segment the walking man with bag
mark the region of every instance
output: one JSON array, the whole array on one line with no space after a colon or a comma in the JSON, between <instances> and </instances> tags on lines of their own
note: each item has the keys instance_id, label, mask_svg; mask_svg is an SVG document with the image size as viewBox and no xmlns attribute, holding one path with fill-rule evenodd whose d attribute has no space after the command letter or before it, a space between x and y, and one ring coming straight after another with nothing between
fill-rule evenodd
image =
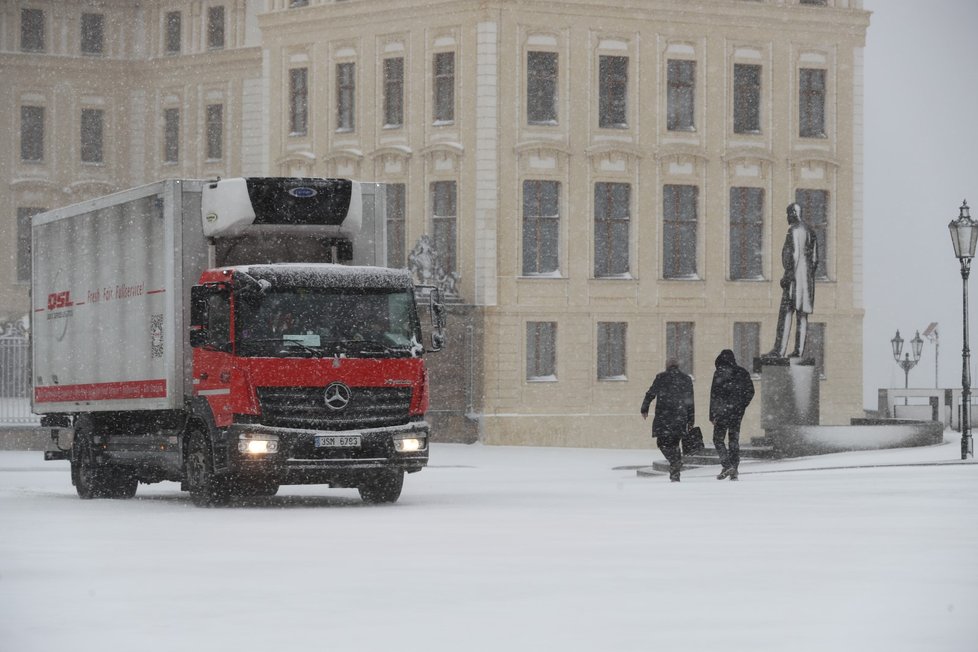
<instances>
[{"instance_id":1,"label":"walking man with bag","mask_svg":"<svg viewBox=\"0 0 978 652\"><path fill-rule=\"evenodd\" d=\"M651 401L656 400L655 412L652 427L652 436L657 439L657 444L670 464L670 481L679 482L682 463L682 454L680 446L682 436L694 425L694 402L693 385L689 376L681 371L677 361L671 359L667 361L665 372L657 374L652 384L646 393L641 408L642 419L647 419Z\"/></svg>"},{"instance_id":2,"label":"walking man with bag","mask_svg":"<svg viewBox=\"0 0 978 652\"><path fill-rule=\"evenodd\" d=\"M748 371L737 364L733 351L725 348L717 357L715 363L716 370L714 374L711 389L709 420L714 425L713 441L720 458L722 469L717 479L738 480L738 469L740 458L739 435L743 416L754 395L754 386ZM725 438L729 441L728 448L725 444Z\"/></svg>"}]
</instances>

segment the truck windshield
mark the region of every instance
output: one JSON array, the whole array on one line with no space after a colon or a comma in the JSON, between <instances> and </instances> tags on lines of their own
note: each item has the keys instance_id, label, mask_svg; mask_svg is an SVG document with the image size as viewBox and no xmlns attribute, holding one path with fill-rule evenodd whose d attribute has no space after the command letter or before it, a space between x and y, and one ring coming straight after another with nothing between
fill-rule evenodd
<instances>
[{"instance_id":1,"label":"truck windshield","mask_svg":"<svg viewBox=\"0 0 978 652\"><path fill-rule=\"evenodd\" d=\"M351 357L406 357L420 355L422 337L411 290L281 288L269 290L258 296L241 297L237 302L236 337L238 355L249 357L344 356Z\"/></svg>"}]
</instances>

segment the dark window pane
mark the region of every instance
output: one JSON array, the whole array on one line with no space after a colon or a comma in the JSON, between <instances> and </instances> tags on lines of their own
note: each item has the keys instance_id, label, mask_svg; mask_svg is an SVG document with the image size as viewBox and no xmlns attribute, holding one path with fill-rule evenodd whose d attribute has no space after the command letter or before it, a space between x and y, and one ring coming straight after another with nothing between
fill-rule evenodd
<instances>
[{"instance_id":1,"label":"dark window pane","mask_svg":"<svg viewBox=\"0 0 978 652\"><path fill-rule=\"evenodd\" d=\"M550 52L527 52L527 119L530 124L557 124L557 88L558 54Z\"/></svg>"},{"instance_id":2,"label":"dark window pane","mask_svg":"<svg viewBox=\"0 0 978 652\"><path fill-rule=\"evenodd\" d=\"M101 14L83 13L81 25L81 53L91 55L102 55L104 47L104 16Z\"/></svg>"},{"instance_id":3,"label":"dark window pane","mask_svg":"<svg viewBox=\"0 0 978 652\"><path fill-rule=\"evenodd\" d=\"M181 50L181 36L182 30L181 21L182 16L180 11L167 12L165 20L165 52L168 54L178 54Z\"/></svg>"},{"instance_id":4,"label":"dark window pane","mask_svg":"<svg viewBox=\"0 0 978 652\"><path fill-rule=\"evenodd\" d=\"M821 69L800 69L799 103L800 127L800 137L825 137L825 77L826 71Z\"/></svg>"},{"instance_id":5,"label":"dark window pane","mask_svg":"<svg viewBox=\"0 0 978 652\"><path fill-rule=\"evenodd\" d=\"M306 67L290 69L289 73L290 85L289 91L290 113L290 135L307 135L308 97L307 78L308 72Z\"/></svg>"},{"instance_id":6,"label":"dark window pane","mask_svg":"<svg viewBox=\"0 0 978 652\"><path fill-rule=\"evenodd\" d=\"M31 218L37 214L43 212L48 209L35 207L18 207L17 212L17 248L16 277L18 282L29 282L31 277Z\"/></svg>"},{"instance_id":7,"label":"dark window pane","mask_svg":"<svg viewBox=\"0 0 978 652\"><path fill-rule=\"evenodd\" d=\"M596 277L620 276L629 273L630 190L630 184L620 183L599 182L595 184L594 209L594 273Z\"/></svg>"},{"instance_id":8,"label":"dark window pane","mask_svg":"<svg viewBox=\"0 0 978 652\"><path fill-rule=\"evenodd\" d=\"M598 379L624 379L626 375L626 345L627 323L623 322L598 322L597 344L598 348L597 357L597 365Z\"/></svg>"},{"instance_id":9,"label":"dark window pane","mask_svg":"<svg viewBox=\"0 0 978 652\"><path fill-rule=\"evenodd\" d=\"M527 335L526 358L526 376L528 380L554 380L556 375L556 336L557 324L553 322L528 322L526 326Z\"/></svg>"},{"instance_id":10,"label":"dark window pane","mask_svg":"<svg viewBox=\"0 0 978 652\"><path fill-rule=\"evenodd\" d=\"M627 128L628 57L614 56L601 56L599 62L599 126L605 128Z\"/></svg>"},{"instance_id":11,"label":"dark window pane","mask_svg":"<svg viewBox=\"0 0 978 652\"><path fill-rule=\"evenodd\" d=\"M217 104L206 106L206 145L207 149L206 154L207 159L214 160L223 158L223 105Z\"/></svg>"},{"instance_id":12,"label":"dark window pane","mask_svg":"<svg viewBox=\"0 0 978 652\"><path fill-rule=\"evenodd\" d=\"M432 204L432 233L436 254L441 262L445 272L456 272L457 238L457 204L456 181L440 181L431 184Z\"/></svg>"},{"instance_id":13,"label":"dark window pane","mask_svg":"<svg viewBox=\"0 0 978 652\"><path fill-rule=\"evenodd\" d=\"M433 121L442 123L454 121L455 60L453 52L435 53L433 62L434 70L434 110Z\"/></svg>"},{"instance_id":14,"label":"dark window pane","mask_svg":"<svg viewBox=\"0 0 978 652\"><path fill-rule=\"evenodd\" d=\"M25 52L43 52L45 49L45 23L43 9L25 8L21 10L21 50Z\"/></svg>"},{"instance_id":15,"label":"dark window pane","mask_svg":"<svg viewBox=\"0 0 978 652\"><path fill-rule=\"evenodd\" d=\"M336 65L337 85L337 131L352 131L355 127L355 63L342 63Z\"/></svg>"},{"instance_id":16,"label":"dark window pane","mask_svg":"<svg viewBox=\"0 0 978 652\"><path fill-rule=\"evenodd\" d=\"M225 47L225 14L223 6L214 6L208 8L207 35L207 44L209 49L220 49Z\"/></svg>"},{"instance_id":17,"label":"dark window pane","mask_svg":"<svg viewBox=\"0 0 978 652\"><path fill-rule=\"evenodd\" d=\"M83 109L81 115L81 161L88 163L103 163L103 111L98 109Z\"/></svg>"},{"instance_id":18,"label":"dark window pane","mask_svg":"<svg viewBox=\"0 0 978 652\"><path fill-rule=\"evenodd\" d=\"M760 102L761 66L754 65L734 64L734 132L739 133L760 133Z\"/></svg>"},{"instance_id":19,"label":"dark window pane","mask_svg":"<svg viewBox=\"0 0 978 652\"><path fill-rule=\"evenodd\" d=\"M32 106L21 106L21 160L29 162L41 162L44 158L44 107Z\"/></svg>"},{"instance_id":20,"label":"dark window pane","mask_svg":"<svg viewBox=\"0 0 978 652\"><path fill-rule=\"evenodd\" d=\"M529 180L523 182L523 275L547 274L557 272L559 265L559 181Z\"/></svg>"},{"instance_id":21,"label":"dark window pane","mask_svg":"<svg viewBox=\"0 0 978 652\"><path fill-rule=\"evenodd\" d=\"M730 193L730 280L755 279L762 279L763 212L764 194L763 188L743 187L732 187Z\"/></svg>"},{"instance_id":22,"label":"dark window pane","mask_svg":"<svg viewBox=\"0 0 978 652\"><path fill-rule=\"evenodd\" d=\"M756 322L735 322L733 330L733 350L738 364L750 371L753 366L753 360L760 356L760 323Z\"/></svg>"},{"instance_id":23,"label":"dark window pane","mask_svg":"<svg viewBox=\"0 0 978 652\"><path fill-rule=\"evenodd\" d=\"M663 190L663 278L681 279L696 278L697 274L696 250L698 187L689 185L664 185Z\"/></svg>"},{"instance_id":24,"label":"dark window pane","mask_svg":"<svg viewBox=\"0 0 978 652\"><path fill-rule=\"evenodd\" d=\"M177 163L179 159L180 119L180 110L176 108L169 108L164 110L164 162L171 163Z\"/></svg>"},{"instance_id":25,"label":"dark window pane","mask_svg":"<svg viewBox=\"0 0 978 652\"><path fill-rule=\"evenodd\" d=\"M694 373L693 363L694 359L694 322L666 322L666 347L667 359L674 359L678 362L680 370L690 375Z\"/></svg>"},{"instance_id":26,"label":"dark window pane","mask_svg":"<svg viewBox=\"0 0 978 652\"><path fill-rule=\"evenodd\" d=\"M826 378L825 356L826 338L826 324L809 322L808 331L805 346L805 356L814 359L816 368L820 377Z\"/></svg>"},{"instance_id":27,"label":"dark window pane","mask_svg":"<svg viewBox=\"0 0 978 652\"><path fill-rule=\"evenodd\" d=\"M389 58L384 60L384 125L390 127L403 125L404 62L403 58Z\"/></svg>"},{"instance_id":28,"label":"dark window pane","mask_svg":"<svg viewBox=\"0 0 978 652\"><path fill-rule=\"evenodd\" d=\"M694 120L694 113L695 69L696 65L695 61L683 60L669 60L667 66L667 130L693 130L695 125Z\"/></svg>"}]
</instances>

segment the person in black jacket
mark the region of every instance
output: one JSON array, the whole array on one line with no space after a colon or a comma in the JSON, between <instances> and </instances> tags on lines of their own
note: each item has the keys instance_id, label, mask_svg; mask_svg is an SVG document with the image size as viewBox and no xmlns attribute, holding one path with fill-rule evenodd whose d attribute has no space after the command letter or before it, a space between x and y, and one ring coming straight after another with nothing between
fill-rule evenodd
<instances>
[{"instance_id":1,"label":"person in black jacket","mask_svg":"<svg viewBox=\"0 0 978 652\"><path fill-rule=\"evenodd\" d=\"M734 354L730 349L724 349L717 357L715 363L716 370L713 377L711 391L709 420L714 426L713 441L720 458L722 469L716 479L721 480L725 478L738 480L740 426L745 411L754 396L754 386L748 371L737 364ZM729 450L725 445L725 438L729 438Z\"/></svg>"},{"instance_id":2,"label":"person in black jacket","mask_svg":"<svg viewBox=\"0 0 978 652\"><path fill-rule=\"evenodd\" d=\"M652 426L652 436L656 438L658 446L670 464L670 480L677 483L680 479L680 472L682 464L682 455L680 447L681 438L694 424L694 402L693 385L689 376L681 371L677 361L669 359L665 371L657 374L652 384L646 393L641 408L642 419L647 419L651 402L656 399L655 413Z\"/></svg>"}]
</instances>

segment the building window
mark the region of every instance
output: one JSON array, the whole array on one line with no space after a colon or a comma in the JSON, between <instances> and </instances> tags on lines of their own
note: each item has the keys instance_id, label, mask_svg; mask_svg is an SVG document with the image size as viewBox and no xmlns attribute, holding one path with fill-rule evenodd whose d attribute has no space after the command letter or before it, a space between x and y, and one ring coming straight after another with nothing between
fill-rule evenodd
<instances>
[{"instance_id":1,"label":"building window","mask_svg":"<svg viewBox=\"0 0 978 652\"><path fill-rule=\"evenodd\" d=\"M627 128L628 57L618 56L599 56L599 126L603 128Z\"/></svg>"},{"instance_id":2,"label":"building window","mask_svg":"<svg viewBox=\"0 0 978 652\"><path fill-rule=\"evenodd\" d=\"M353 131L355 127L354 113L355 109L355 63L341 63L336 65L337 87L337 131Z\"/></svg>"},{"instance_id":3,"label":"building window","mask_svg":"<svg viewBox=\"0 0 978 652\"><path fill-rule=\"evenodd\" d=\"M805 350L804 354L806 358L810 358L814 360L816 369L820 378L826 378L825 356L826 336L826 324L818 322L809 322L808 329L805 345Z\"/></svg>"},{"instance_id":4,"label":"building window","mask_svg":"<svg viewBox=\"0 0 978 652\"><path fill-rule=\"evenodd\" d=\"M20 49L24 52L43 52L45 49L45 22L43 9L25 8L21 10L21 22Z\"/></svg>"},{"instance_id":5,"label":"building window","mask_svg":"<svg viewBox=\"0 0 978 652\"><path fill-rule=\"evenodd\" d=\"M735 322L733 325L733 351L738 364L748 370L752 370L754 359L760 356L760 322Z\"/></svg>"},{"instance_id":6,"label":"building window","mask_svg":"<svg viewBox=\"0 0 978 652\"><path fill-rule=\"evenodd\" d=\"M181 53L182 14L178 11L166 12L165 21L165 42L164 46L166 54L171 55Z\"/></svg>"},{"instance_id":7,"label":"building window","mask_svg":"<svg viewBox=\"0 0 978 652\"><path fill-rule=\"evenodd\" d=\"M164 145L163 149L164 155L163 159L165 163L177 163L179 159L180 127L180 110L177 108L166 108L163 113L163 129Z\"/></svg>"},{"instance_id":8,"label":"building window","mask_svg":"<svg viewBox=\"0 0 978 652\"><path fill-rule=\"evenodd\" d=\"M696 253L698 186L686 185L665 185L663 189L663 276L668 279L689 279L697 277L697 258Z\"/></svg>"},{"instance_id":9,"label":"building window","mask_svg":"<svg viewBox=\"0 0 978 652\"><path fill-rule=\"evenodd\" d=\"M289 127L290 135L307 135L308 101L307 75L308 69L304 67L289 69Z\"/></svg>"},{"instance_id":10,"label":"building window","mask_svg":"<svg viewBox=\"0 0 978 652\"><path fill-rule=\"evenodd\" d=\"M594 274L596 278L628 275L629 270L630 184L624 183L600 182L595 184L594 207L595 222L594 229L595 246Z\"/></svg>"},{"instance_id":11,"label":"building window","mask_svg":"<svg viewBox=\"0 0 978 652\"><path fill-rule=\"evenodd\" d=\"M597 372L598 380L626 380L626 346L627 322L599 322L597 336Z\"/></svg>"},{"instance_id":12,"label":"building window","mask_svg":"<svg viewBox=\"0 0 978 652\"><path fill-rule=\"evenodd\" d=\"M44 120L45 108L38 106L21 106L21 160L25 162L42 162L44 158Z\"/></svg>"},{"instance_id":13,"label":"building window","mask_svg":"<svg viewBox=\"0 0 978 652\"><path fill-rule=\"evenodd\" d=\"M688 60L669 60L667 66L667 130L690 131L695 130L694 115L694 99L696 62Z\"/></svg>"},{"instance_id":14,"label":"building window","mask_svg":"<svg viewBox=\"0 0 978 652\"><path fill-rule=\"evenodd\" d=\"M399 127L403 125L404 72L404 58L389 58L384 60L384 127Z\"/></svg>"},{"instance_id":15,"label":"building window","mask_svg":"<svg viewBox=\"0 0 978 652\"><path fill-rule=\"evenodd\" d=\"M818 6L827 6L827 0L799 0L799 4L803 5Z\"/></svg>"},{"instance_id":16,"label":"building window","mask_svg":"<svg viewBox=\"0 0 978 652\"><path fill-rule=\"evenodd\" d=\"M673 359L678 362L680 370L692 376L694 369L693 365L694 357L694 322L666 322L666 351L667 359Z\"/></svg>"},{"instance_id":17,"label":"building window","mask_svg":"<svg viewBox=\"0 0 978 652\"><path fill-rule=\"evenodd\" d=\"M290 8L295 8L308 6L308 0L290 0Z\"/></svg>"},{"instance_id":18,"label":"building window","mask_svg":"<svg viewBox=\"0 0 978 652\"><path fill-rule=\"evenodd\" d=\"M85 163L103 163L103 146L104 114L101 109L83 109L81 113L81 161Z\"/></svg>"},{"instance_id":19,"label":"building window","mask_svg":"<svg viewBox=\"0 0 978 652\"><path fill-rule=\"evenodd\" d=\"M208 7L207 18L207 45L209 49L221 49L225 47L225 15L224 6L218 6Z\"/></svg>"},{"instance_id":20,"label":"building window","mask_svg":"<svg viewBox=\"0 0 978 652\"><path fill-rule=\"evenodd\" d=\"M218 160L223 158L223 104L213 104L206 107L206 158L209 160Z\"/></svg>"},{"instance_id":21,"label":"building window","mask_svg":"<svg viewBox=\"0 0 978 652\"><path fill-rule=\"evenodd\" d=\"M31 277L31 245L32 241L31 230L31 219L35 215L48 209L33 207L17 207L17 244L16 277L17 282L29 282Z\"/></svg>"},{"instance_id":22,"label":"building window","mask_svg":"<svg viewBox=\"0 0 978 652\"><path fill-rule=\"evenodd\" d=\"M433 60L434 86L434 112L433 119L436 124L450 123L454 121L455 57L454 52L436 53Z\"/></svg>"},{"instance_id":23,"label":"building window","mask_svg":"<svg viewBox=\"0 0 978 652\"><path fill-rule=\"evenodd\" d=\"M530 381L556 381L556 338L557 326L556 322L526 322L526 379Z\"/></svg>"},{"instance_id":24,"label":"building window","mask_svg":"<svg viewBox=\"0 0 978 652\"><path fill-rule=\"evenodd\" d=\"M435 251L439 258L446 273L456 272L457 238L457 189L455 181L440 181L431 183L432 231Z\"/></svg>"},{"instance_id":25,"label":"building window","mask_svg":"<svg viewBox=\"0 0 978 652\"><path fill-rule=\"evenodd\" d=\"M525 180L523 184L523 264L522 271L525 276L552 274L559 270L559 226L560 222L559 203L560 183L556 181L536 180Z\"/></svg>"},{"instance_id":26,"label":"building window","mask_svg":"<svg viewBox=\"0 0 978 652\"><path fill-rule=\"evenodd\" d=\"M801 206L801 219L814 231L817 240L818 254L818 262L816 268L816 280L828 280L827 265L828 252L827 248L828 222L828 208L829 194L827 190L796 189L795 201Z\"/></svg>"},{"instance_id":27,"label":"building window","mask_svg":"<svg viewBox=\"0 0 978 652\"><path fill-rule=\"evenodd\" d=\"M760 133L761 65L734 64L734 132L739 133Z\"/></svg>"},{"instance_id":28,"label":"building window","mask_svg":"<svg viewBox=\"0 0 978 652\"><path fill-rule=\"evenodd\" d=\"M822 69L800 69L799 105L800 117L800 137L806 137L825 138L825 105L826 71Z\"/></svg>"},{"instance_id":29,"label":"building window","mask_svg":"<svg viewBox=\"0 0 978 652\"><path fill-rule=\"evenodd\" d=\"M529 124L557 125L557 104L558 54L551 52L544 52L532 51L527 53L527 120Z\"/></svg>"},{"instance_id":30,"label":"building window","mask_svg":"<svg viewBox=\"0 0 978 652\"><path fill-rule=\"evenodd\" d=\"M104 18L103 14L88 13L83 13L81 19L81 53L88 55L102 55L104 50Z\"/></svg>"},{"instance_id":31,"label":"building window","mask_svg":"<svg viewBox=\"0 0 978 652\"><path fill-rule=\"evenodd\" d=\"M402 183L389 183L385 185L386 202L387 266L393 268L400 268L405 266L405 227L406 205L406 186Z\"/></svg>"},{"instance_id":32,"label":"building window","mask_svg":"<svg viewBox=\"0 0 978 652\"><path fill-rule=\"evenodd\" d=\"M763 278L762 264L764 189L752 187L731 187L730 192L730 280L758 280Z\"/></svg>"}]
</instances>

